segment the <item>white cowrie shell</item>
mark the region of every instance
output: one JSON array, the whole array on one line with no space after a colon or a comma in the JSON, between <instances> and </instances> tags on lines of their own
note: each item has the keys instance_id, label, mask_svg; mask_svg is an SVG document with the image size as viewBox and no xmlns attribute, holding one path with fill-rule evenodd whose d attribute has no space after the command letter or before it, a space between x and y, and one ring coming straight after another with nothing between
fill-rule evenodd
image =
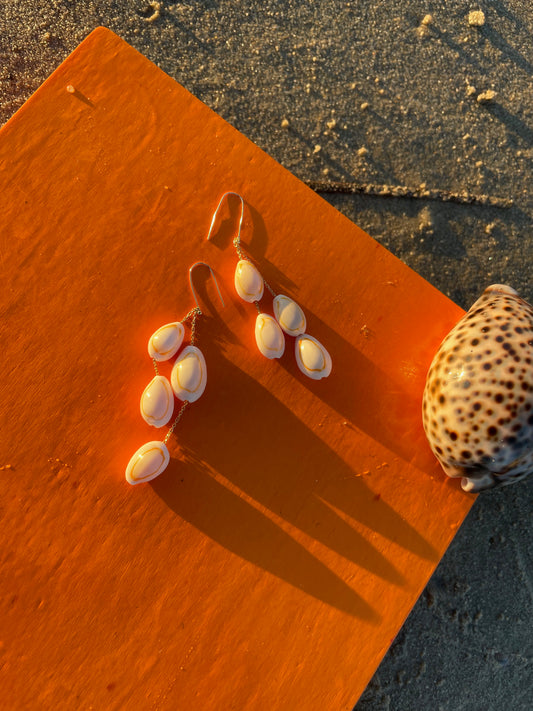
<instances>
[{"instance_id":1,"label":"white cowrie shell","mask_svg":"<svg viewBox=\"0 0 533 711\"><path fill-rule=\"evenodd\" d=\"M150 357L159 362L168 360L179 350L184 338L184 325L180 322L172 322L160 327L150 338L148 344L148 350Z\"/></svg>"},{"instance_id":2,"label":"white cowrie shell","mask_svg":"<svg viewBox=\"0 0 533 711\"><path fill-rule=\"evenodd\" d=\"M207 377L206 372L206 364L205 359L201 351L196 346L187 346L180 354L173 367L171 374L171 384L175 394L182 401L194 402L199 399L205 390Z\"/></svg>"},{"instance_id":3,"label":"white cowrie shell","mask_svg":"<svg viewBox=\"0 0 533 711\"><path fill-rule=\"evenodd\" d=\"M304 333L306 329L306 318L304 313L300 306L292 299L284 295L277 295L273 301L273 306L274 314L283 331L288 334L295 337Z\"/></svg>"},{"instance_id":4,"label":"white cowrie shell","mask_svg":"<svg viewBox=\"0 0 533 711\"><path fill-rule=\"evenodd\" d=\"M151 441L140 447L131 458L127 466L125 475L127 482L133 485L149 481L153 479L163 472L168 465L170 458L168 450L165 444L160 441Z\"/></svg>"},{"instance_id":5,"label":"white cowrie shell","mask_svg":"<svg viewBox=\"0 0 533 711\"><path fill-rule=\"evenodd\" d=\"M332 361L328 352L318 340L307 334L302 334L296 338L295 347L295 355L298 366L302 372L312 379L317 380L328 377L331 372L332 366Z\"/></svg>"},{"instance_id":6,"label":"white cowrie shell","mask_svg":"<svg viewBox=\"0 0 533 711\"><path fill-rule=\"evenodd\" d=\"M272 316L262 313L257 316L255 328L255 336L257 345L260 352L266 357L270 359L278 358L283 355L285 347L285 339L282 331L276 320Z\"/></svg>"},{"instance_id":7,"label":"white cowrie shell","mask_svg":"<svg viewBox=\"0 0 533 711\"><path fill-rule=\"evenodd\" d=\"M158 374L152 379L143 392L140 403L140 409L143 419L149 424L155 427L162 427L168 423L172 416L174 408L174 395L170 384L167 378Z\"/></svg>"},{"instance_id":8,"label":"white cowrie shell","mask_svg":"<svg viewBox=\"0 0 533 711\"><path fill-rule=\"evenodd\" d=\"M235 288L239 296L245 301L252 303L261 299L264 291L264 280L254 264L247 260L240 260L237 264L234 277Z\"/></svg>"}]
</instances>

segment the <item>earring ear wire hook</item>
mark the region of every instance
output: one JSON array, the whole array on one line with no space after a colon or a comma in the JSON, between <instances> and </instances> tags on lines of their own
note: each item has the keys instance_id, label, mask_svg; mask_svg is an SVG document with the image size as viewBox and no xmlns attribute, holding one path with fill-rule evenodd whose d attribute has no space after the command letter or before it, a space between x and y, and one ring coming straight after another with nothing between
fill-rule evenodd
<instances>
[{"instance_id":1,"label":"earring ear wire hook","mask_svg":"<svg viewBox=\"0 0 533 711\"><path fill-rule=\"evenodd\" d=\"M208 268L215 284L219 297L223 307L225 306L217 280L213 271L211 267L207 263L200 261L196 261L189 269L189 277L190 287L196 306L200 313L202 312L193 283L192 274L194 269L198 266L202 265Z\"/></svg>"},{"instance_id":2,"label":"earring ear wire hook","mask_svg":"<svg viewBox=\"0 0 533 711\"><path fill-rule=\"evenodd\" d=\"M241 211L237 234L232 241L238 253L240 258L244 258L241 253L240 240L241 231L244 213L244 200L240 194L232 191L228 191L223 194L213 215L207 238L208 242L210 240L214 225L223 201L226 197L232 195L240 199L241 205Z\"/></svg>"}]
</instances>

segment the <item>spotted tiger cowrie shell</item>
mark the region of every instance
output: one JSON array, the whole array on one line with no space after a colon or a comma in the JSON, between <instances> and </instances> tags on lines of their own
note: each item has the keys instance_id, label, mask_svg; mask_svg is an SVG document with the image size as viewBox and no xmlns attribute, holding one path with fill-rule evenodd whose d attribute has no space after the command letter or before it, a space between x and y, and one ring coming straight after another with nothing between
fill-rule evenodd
<instances>
[{"instance_id":1,"label":"spotted tiger cowrie shell","mask_svg":"<svg viewBox=\"0 0 533 711\"><path fill-rule=\"evenodd\" d=\"M234 278L235 288L239 296L245 301L252 303L261 299L264 291L264 280L254 264L247 260L240 260L237 264Z\"/></svg>"},{"instance_id":2,"label":"spotted tiger cowrie shell","mask_svg":"<svg viewBox=\"0 0 533 711\"><path fill-rule=\"evenodd\" d=\"M277 322L273 317L263 313L261 313L257 316L255 328L255 336L257 345L261 353L266 357L270 359L280 358L283 354L285 349L285 340L283 332Z\"/></svg>"},{"instance_id":3,"label":"spotted tiger cowrie shell","mask_svg":"<svg viewBox=\"0 0 533 711\"><path fill-rule=\"evenodd\" d=\"M188 346L181 352L173 366L171 373L171 382L172 388L177 397L183 401L194 402L199 399L205 390L207 377L206 370L206 363L202 353L196 346Z\"/></svg>"},{"instance_id":4,"label":"spotted tiger cowrie shell","mask_svg":"<svg viewBox=\"0 0 533 711\"><path fill-rule=\"evenodd\" d=\"M174 395L170 384L167 378L158 374L150 382L145 389L141 397L140 406L141 414L144 420L149 424L156 427L162 427L168 423L172 416L174 408Z\"/></svg>"},{"instance_id":5,"label":"spotted tiger cowrie shell","mask_svg":"<svg viewBox=\"0 0 533 711\"><path fill-rule=\"evenodd\" d=\"M158 329L150 338L148 344L148 350L150 357L159 362L170 359L179 350L184 338L184 327L182 323L178 322L174 322L166 324Z\"/></svg>"},{"instance_id":6,"label":"spotted tiger cowrie shell","mask_svg":"<svg viewBox=\"0 0 533 711\"><path fill-rule=\"evenodd\" d=\"M304 313L300 306L295 301L288 297L283 295L277 295L273 301L273 306L274 314L283 331L288 334L295 337L304 333L306 329L306 318Z\"/></svg>"},{"instance_id":7,"label":"spotted tiger cowrie shell","mask_svg":"<svg viewBox=\"0 0 533 711\"><path fill-rule=\"evenodd\" d=\"M125 474L126 480L133 485L149 481L160 475L165 470L168 465L170 458L168 450L165 444L159 441L151 441L140 447L131 458L127 466Z\"/></svg>"},{"instance_id":8,"label":"spotted tiger cowrie shell","mask_svg":"<svg viewBox=\"0 0 533 711\"><path fill-rule=\"evenodd\" d=\"M307 334L303 334L296 337L295 348L295 355L298 366L303 373L314 380L318 380L329 376L332 369L332 361L328 352L318 340Z\"/></svg>"},{"instance_id":9,"label":"spotted tiger cowrie shell","mask_svg":"<svg viewBox=\"0 0 533 711\"><path fill-rule=\"evenodd\" d=\"M448 477L462 477L462 488L466 491L477 491L518 481L533 471L533 308L509 286L493 285L488 288L444 339L430 366L423 397L423 425L431 447Z\"/></svg>"}]
</instances>

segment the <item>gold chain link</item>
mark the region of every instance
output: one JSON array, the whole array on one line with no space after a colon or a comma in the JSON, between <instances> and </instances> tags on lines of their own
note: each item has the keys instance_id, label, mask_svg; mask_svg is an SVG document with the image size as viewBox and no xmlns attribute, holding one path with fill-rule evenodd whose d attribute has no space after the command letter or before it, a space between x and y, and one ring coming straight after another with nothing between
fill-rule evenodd
<instances>
[{"instance_id":1,"label":"gold chain link","mask_svg":"<svg viewBox=\"0 0 533 711\"><path fill-rule=\"evenodd\" d=\"M163 441L165 445L173 433L183 414L189 403L188 401L185 401L180 409L180 410L168 432Z\"/></svg>"}]
</instances>

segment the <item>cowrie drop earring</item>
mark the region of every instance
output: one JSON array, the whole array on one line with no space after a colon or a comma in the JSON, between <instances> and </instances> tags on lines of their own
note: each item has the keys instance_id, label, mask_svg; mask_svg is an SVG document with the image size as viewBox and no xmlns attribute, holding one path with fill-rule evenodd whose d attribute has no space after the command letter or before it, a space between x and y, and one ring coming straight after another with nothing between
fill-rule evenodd
<instances>
[{"instance_id":1,"label":"cowrie drop earring","mask_svg":"<svg viewBox=\"0 0 533 711\"><path fill-rule=\"evenodd\" d=\"M241 195L235 192L226 192L222 196L213 215L207 239L211 238L215 222L224 199L231 195L237 197L241 204L241 211L237 234L233 241L239 260L236 267L234 281L236 292L244 301L255 304L258 312L255 327L255 337L258 349L266 357L270 359L280 358L285 350L285 334L295 338L295 356L298 367L305 375L317 381L330 375L332 367L332 360L327 350L318 340L306 333L307 324L304 312L294 300L284 295L277 295L264 279L255 265L243 250L240 237L244 213L244 201ZM265 287L273 298L273 309L274 317L262 311L259 303L263 297Z\"/></svg>"},{"instance_id":2,"label":"cowrie drop earring","mask_svg":"<svg viewBox=\"0 0 533 711\"><path fill-rule=\"evenodd\" d=\"M140 402L140 411L143 418L148 424L158 428L163 427L171 420L174 410L174 396L183 402L163 441L150 441L139 448L131 458L127 466L125 475L128 482L133 485L149 481L160 475L168 467L170 456L166 444L176 427L189 404L199 399L205 390L207 378L206 363L202 352L195 344L198 319L203 315L195 291L192 278L193 270L198 266L202 265L208 268L215 283L223 307L224 302L215 276L210 266L203 262L197 262L189 268L189 283L196 306L188 312L182 320L163 325L149 338L148 351L154 366L155 376L143 391ZM158 363L169 360L180 352L172 367L170 381L164 376L159 374ZM190 344L179 352L184 340L186 324L190 324Z\"/></svg>"}]
</instances>

